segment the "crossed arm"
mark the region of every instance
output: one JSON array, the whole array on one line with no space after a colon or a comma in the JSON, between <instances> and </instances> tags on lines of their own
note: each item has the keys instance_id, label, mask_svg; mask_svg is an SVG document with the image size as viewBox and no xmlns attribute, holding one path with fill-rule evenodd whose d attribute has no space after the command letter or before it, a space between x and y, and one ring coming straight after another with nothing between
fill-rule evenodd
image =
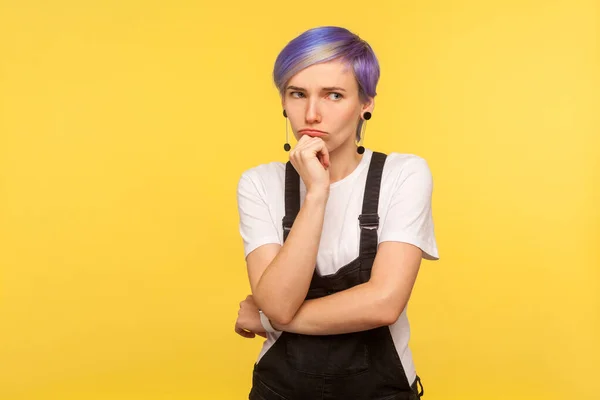
<instances>
[{"instance_id":1,"label":"crossed arm","mask_svg":"<svg viewBox=\"0 0 600 400\"><path fill-rule=\"evenodd\" d=\"M382 242L379 246L369 281L351 288L322 298L303 301L291 316L286 319L272 317L277 315L276 308L260 304L260 297L255 299L257 307L266 310L273 310L271 316L268 311L264 313L270 318L273 325L277 330L313 335L339 334L360 331L393 324L399 317L409 300L420 266L422 250L409 243L391 242ZM273 244L263 246L256 250L257 254L250 254L249 269L250 277L258 271L251 271L252 266L260 265L259 258L267 259L272 258L281 249L280 245ZM277 301L274 297L270 301Z\"/></svg>"}]
</instances>

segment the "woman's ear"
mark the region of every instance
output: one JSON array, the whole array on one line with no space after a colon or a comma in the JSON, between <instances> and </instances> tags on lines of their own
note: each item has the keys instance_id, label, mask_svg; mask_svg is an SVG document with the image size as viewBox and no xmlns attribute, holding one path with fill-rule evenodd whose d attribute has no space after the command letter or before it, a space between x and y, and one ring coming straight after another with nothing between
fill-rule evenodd
<instances>
[{"instance_id":1,"label":"woman's ear","mask_svg":"<svg viewBox=\"0 0 600 400\"><path fill-rule=\"evenodd\" d=\"M368 112L366 111L373 113L374 108L375 104L374 99L373 97L369 97L367 102L363 104L361 111L361 113Z\"/></svg>"}]
</instances>

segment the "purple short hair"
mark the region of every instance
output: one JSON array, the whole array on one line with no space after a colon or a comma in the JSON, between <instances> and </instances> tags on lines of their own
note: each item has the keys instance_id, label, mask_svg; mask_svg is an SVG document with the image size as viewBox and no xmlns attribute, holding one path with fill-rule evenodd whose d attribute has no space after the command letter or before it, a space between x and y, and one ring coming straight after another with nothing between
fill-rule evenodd
<instances>
[{"instance_id":1,"label":"purple short hair","mask_svg":"<svg viewBox=\"0 0 600 400\"><path fill-rule=\"evenodd\" d=\"M282 96L285 91L285 87L290 78L300 71L314 64L330 61L339 58L348 63L352 68L358 84L360 100L366 102L368 97L376 97L376 88L380 74L380 69L378 61L370 45L355 34L344 28L332 26L324 26L311 29L303 33L289 42L279 54L274 65L273 76L274 82Z\"/></svg>"}]
</instances>

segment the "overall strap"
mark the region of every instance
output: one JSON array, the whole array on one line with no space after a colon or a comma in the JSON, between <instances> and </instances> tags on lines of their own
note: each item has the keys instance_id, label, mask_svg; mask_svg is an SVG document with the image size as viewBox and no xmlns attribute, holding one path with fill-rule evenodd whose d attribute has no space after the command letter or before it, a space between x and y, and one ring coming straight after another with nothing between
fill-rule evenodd
<instances>
[{"instance_id":1,"label":"overall strap","mask_svg":"<svg viewBox=\"0 0 600 400\"><path fill-rule=\"evenodd\" d=\"M289 160L286 164L285 179L285 215L282 220L284 240L286 240L300 208L300 179L299 175Z\"/></svg>"},{"instance_id":2,"label":"overall strap","mask_svg":"<svg viewBox=\"0 0 600 400\"><path fill-rule=\"evenodd\" d=\"M363 199L363 204L362 213L359 217L360 235L360 244L359 257L364 258L368 258L375 255L377 251L378 239L377 230L379 226L379 220L378 209L381 181L383 169L387 155L379 152L373 152L367 177Z\"/></svg>"}]
</instances>

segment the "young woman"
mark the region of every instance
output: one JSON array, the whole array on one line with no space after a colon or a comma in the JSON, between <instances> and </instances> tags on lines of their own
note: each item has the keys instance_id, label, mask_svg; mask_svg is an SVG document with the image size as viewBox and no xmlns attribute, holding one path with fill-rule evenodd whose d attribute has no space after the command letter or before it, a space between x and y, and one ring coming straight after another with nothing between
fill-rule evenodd
<instances>
[{"instance_id":1,"label":"young woman","mask_svg":"<svg viewBox=\"0 0 600 400\"><path fill-rule=\"evenodd\" d=\"M426 160L416 155L397 153L384 154L356 145L363 142L366 123L373 114L379 71L378 61L370 46L356 35L343 28L328 26L309 30L292 40L279 54L274 67L274 81L279 90L287 129L288 122L297 141L286 163L271 162L251 168L242 174L237 188L240 225L252 294L241 302L235 329L238 334L250 338L260 335L267 338L254 366L251 400L374 399L418 399L423 393L408 344L410 331L406 308L422 259L438 260L431 207L432 177Z\"/></svg>"}]
</instances>

